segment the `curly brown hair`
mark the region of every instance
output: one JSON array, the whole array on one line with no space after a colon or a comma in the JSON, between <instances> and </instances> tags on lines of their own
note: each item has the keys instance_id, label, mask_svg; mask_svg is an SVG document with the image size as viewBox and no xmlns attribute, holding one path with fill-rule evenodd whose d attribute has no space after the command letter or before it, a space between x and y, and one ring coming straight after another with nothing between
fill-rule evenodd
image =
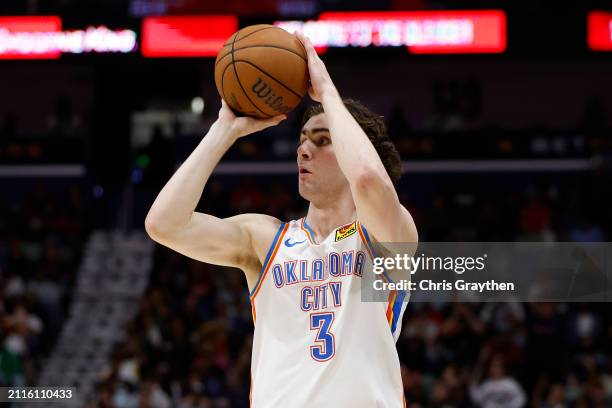
<instances>
[{"instance_id":1,"label":"curly brown hair","mask_svg":"<svg viewBox=\"0 0 612 408\"><path fill-rule=\"evenodd\" d=\"M389 176L393 183L397 182L401 176L402 172L402 163L398 151L388 135L385 123L383 117L375 113L370 110L357 100L347 98L342 100L345 106L366 134L377 152ZM301 124L302 128L306 122L312 117L325 112L321 104L317 104L308 107L304 113Z\"/></svg>"}]
</instances>

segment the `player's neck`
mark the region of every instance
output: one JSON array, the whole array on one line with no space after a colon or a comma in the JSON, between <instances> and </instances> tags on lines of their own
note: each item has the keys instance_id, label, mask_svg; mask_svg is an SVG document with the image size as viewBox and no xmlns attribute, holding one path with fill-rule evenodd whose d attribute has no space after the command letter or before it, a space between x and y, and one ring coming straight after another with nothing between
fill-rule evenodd
<instances>
[{"instance_id":1,"label":"player's neck","mask_svg":"<svg viewBox=\"0 0 612 408\"><path fill-rule=\"evenodd\" d=\"M309 226L314 232L316 241L320 242L326 237L335 229L339 227L350 223L356 219L356 208L350 193L324 203L317 203L311 202L307 213L306 220Z\"/></svg>"}]
</instances>

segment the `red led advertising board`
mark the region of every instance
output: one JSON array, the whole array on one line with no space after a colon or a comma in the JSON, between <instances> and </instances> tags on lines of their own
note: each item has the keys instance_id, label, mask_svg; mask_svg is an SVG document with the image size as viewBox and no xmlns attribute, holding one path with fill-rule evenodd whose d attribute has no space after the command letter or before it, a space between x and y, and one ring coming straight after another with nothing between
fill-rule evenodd
<instances>
[{"instance_id":1,"label":"red led advertising board","mask_svg":"<svg viewBox=\"0 0 612 408\"><path fill-rule=\"evenodd\" d=\"M39 17L0 17L0 59L57 59L64 53L76 54L89 53L129 53L137 48L137 37L135 32L128 29L112 30L104 26L89 26L84 29L63 31L61 17L53 16Z\"/></svg>"},{"instance_id":2,"label":"red led advertising board","mask_svg":"<svg viewBox=\"0 0 612 408\"><path fill-rule=\"evenodd\" d=\"M17 16L13 17L0 17L0 59L55 59L61 57L61 51L48 46L47 40L50 33L56 33L61 31L62 22L60 18L56 16L34 16L32 17Z\"/></svg>"},{"instance_id":3,"label":"red led advertising board","mask_svg":"<svg viewBox=\"0 0 612 408\"><path fill-rule=\"evenodd\" d=\"M323 12L316 21L283 21L275 23L290 32L300 30L309 36L319 51L324 52L327 47L406 46L413 53L421 54L442 53L502 53L506 47L506 17L502 11L488 10L484 11L352 12ZM0 17L0 59L46 59L59 58L62 53L113 52L127 53L138 49L136 34L133 30L110 30L103 26L63 31L61 19L56 16L21 17ZM237 16L170 16L145 18L142 23L142 37L140 49L145 57L214 57L228 37L238 30ZM594 13L593 49L605 49L607 43L610 47L609 13Z\"/></svg>"},{"instance_id":4,"label":"red led advertising board","mask_svg":"<svg viewBox=\"0 0 612 408\"><path fill-rule=\"evenodd\" d=\"M238 22L236 16L168 16L166 17L151 17L143 19L142 30L142 54L146 57L215 57L224 43L238 28Z\"/></svg>"},{"instance_id":5,"label":"red led advertising board","mask_svg":"<svg viewBox=\"0 0 612 408\"><path fill-rule=\"evenodd\" d=\"M612 51L612 12L594 11L588 14L587 27L587 38L589 49L596 51Z\"/></svg>"},{"instance_id":6,"label":"red led advertising board","mask_svg":"<svg viewBox=\"0 0 612 408\"><path fill-rule=\"evenodd\" d=\"M506 48L506 17L504 11L494 10L482 10L478 11L453 11L385 12L323 12L316 21L279 21L275 24L291 32L298 30L303 31L313 42L319 52L324 52L327 47L406 46L413 53L421 54L502 53Z\"/></svg>"}]
</instances>

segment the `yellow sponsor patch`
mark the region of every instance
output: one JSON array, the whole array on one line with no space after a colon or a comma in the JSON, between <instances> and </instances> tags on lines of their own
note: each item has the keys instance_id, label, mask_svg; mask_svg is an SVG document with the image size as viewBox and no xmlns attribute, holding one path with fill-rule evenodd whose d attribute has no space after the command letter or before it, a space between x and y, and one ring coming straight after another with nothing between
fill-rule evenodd
<instances>
[{"instance_id":1,"label":"yellow sponsor patch","mask_svg":"<svg viewBox=\"0 0 612 408\"><path fill-rule=\"evenodd\" d=\"M335 239L335 241L339 241L350 236L354 234L357 230L356 222L355 222L351 224L340 228L336 230Z\"/></svg>"}]
</instances>

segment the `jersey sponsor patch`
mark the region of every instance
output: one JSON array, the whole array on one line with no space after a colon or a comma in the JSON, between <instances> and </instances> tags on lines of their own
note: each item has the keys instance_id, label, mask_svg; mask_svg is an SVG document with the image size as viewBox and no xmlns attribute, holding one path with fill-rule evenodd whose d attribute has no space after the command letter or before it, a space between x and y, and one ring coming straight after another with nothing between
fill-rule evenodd
<instances>
[{"instance_id":1,"label":"jersey sponsor patch","mask_svg":"<svg viewBox=\"0 0 612 408\"><path fill-rule=\"evenodd\" d=\"M357 229L356 222L353 222L352 224L342 227L336 230L335 236L335 240L336 242L348 237L356 233Z\"/></svg>"}]
</instances>

